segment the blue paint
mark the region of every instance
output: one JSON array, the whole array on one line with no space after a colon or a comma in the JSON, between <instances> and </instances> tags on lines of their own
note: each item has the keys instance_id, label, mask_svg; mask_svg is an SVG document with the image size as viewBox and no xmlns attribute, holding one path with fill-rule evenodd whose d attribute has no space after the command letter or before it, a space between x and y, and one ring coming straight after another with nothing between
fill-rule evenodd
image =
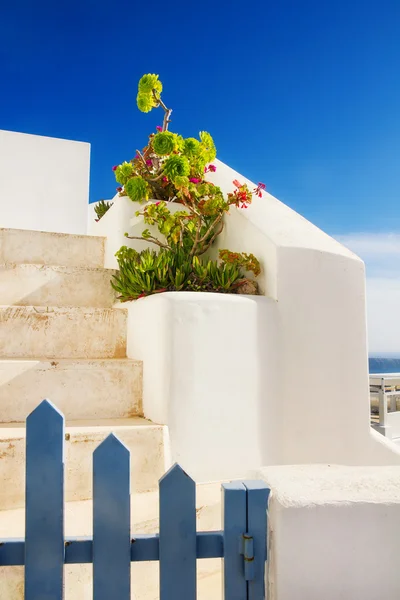
<instances>
[{"instance_id":1,"label":"blue paint","mask_svg":"<svg viewBox=\"0 0 400 600\"><path fill-rule=\"evenodd\" d=\"M134 535L131 541L131 562L159 561L159 534L152 534L150 535ZM91 537L71 538L67 537L65 541L65 551L64 564L89 564L93 562L93 542ZM216 558L223 558L223 531L214 531L212 532L198 532L196 540L196 553L197 559ZM0 547L0 566L24 566L25 540L21 540L2 540Z\"/></svg>"},{"instance_id":2,"label":"blue paint","mask_svg":"<svg viewBox=\"0 0 400 600\"><path fill-rule=\"evenodd\" d=\"M109 600L114 597L120 600L130 600L130 567L131 559L130 514L130 452L112 433L95 451L93 455L93 593L95 600Z\"/></svg>"},{"instance_id":3,"label":"blue paint","mask_svg":"<svg viewBox=\"0 0 400 600\"><path fill-rule=\"evenodd\" d=\"M247 600L247 584L244 575L244 562L243 557L240 552L242 535L246 532L247 521L246 514L246 489L243 484L239 482L223 484L222 489L223 498L222 501L222 519L224 534L224 553L223 580L224 600Z\"/></svg>"},{"instance_id":4,"label":"blue paint","mask_svg":"<svg viewBox=\"0 0 400 600\"><path fill-rule=\"evenodd\" d=\"M160 523L159 546L160 572L160 600L175 600L179 599L196 600L196 518L195 495L195 483L182 469L179 465L174 465L161 479L159 484L160 496Z\"/></svg>"},{"instance_id":5,"label":"blue paint","mask_svg":"<svg viewBox=\"0 0 400 600\"><path fill-rule=\"evenodd\" d=\"M25 521L26 540L25 545L25 600L62 600L63 596L64 534L64 457L63 453L64 439L64 416L49 402L45 400L27 417L26 448L26 498Z\"/></svg>"},{"instance_id":6,"label":"blue paint","mask_svg":"<svg viewBox=\"0 0 400 600\"><path fill-rule=\"evenodd\" d=\"M269 490L263 482L237 482L223 485L223 531L196 532L195 483L177 464L160 480L160 533L149 535L130 535L130 452L114 435L110 435L95 451L93 457L93 538L67 538L64 544L64 417L49 401L43 401L27 420L26 457L26 539L0 540L0 566L25 565L25 600L63 600L63 564L93 564L93 600L108 600L115 597L119 600L129 600L131 562L160 561L160 600L182 599L196 600L196 559L224 558L224 600L265 600L264 578L267 555L267 510Z\"/></svg>"},{"instance_id":7,"label":"blue paint","mask_svg":"<svg viewBox=\"0 0 400 600\"><path fill-rule=\"evenodd\" d=\"M244 484L247 494L247 532L252 538L254 558L251 564L252 577L248 578L248 600L261 600L265 598L265 569L267 557L267 513L268 501L270 490L264 482L260 481L245 481Z\"/></svg>"}]
</instances>

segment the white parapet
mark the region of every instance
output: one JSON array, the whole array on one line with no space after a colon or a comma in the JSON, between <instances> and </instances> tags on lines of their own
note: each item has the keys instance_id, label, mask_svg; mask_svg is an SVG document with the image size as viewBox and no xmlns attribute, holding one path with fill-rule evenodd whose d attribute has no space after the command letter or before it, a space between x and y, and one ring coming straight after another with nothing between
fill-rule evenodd
<instances>
[{"instance_id":1,"label":"white parapet","mask_svg":"<svg viewBox=\"0 0 400 600\"><path fill-rule=\"evenodd\" d=\"M253 469L258 465L312 463L332 463L352 465L400 464L400 449L370 429L370 418L365 298L365 272L363 262L354 254L268 193L263 193L245 210L233 208L226 217L224 231L218 239L219 247L239 252L252 252L261 260L262 272L258 281L265 298L176 293L141 299L129 307L128 356L144 361L144 415L169 426L174 458L181 461L190 472L204 480L216 477L246 476L246 468ZM142 224L131 220L137 207L126 198L115 197L113 206L95 227L95 233L106 237L106 267L114 267L114 253L124 241L123 233L134 226L136 236ZM227 194L233 189L233 179L255 188L253 183L217 160L217 171L207 176Z\"/></svg>"},{"instance_id":2,"label":"white parapet","mask_svg":"<svg viewBox=\"0 0 400 600\"><path fill-rule=\"evenodd\" d=\"M262 477L272 489L270 497L268 515L268 539L269 553L267 583L269 600L323 600L351 599L376 600L380 598L387 600L397 600L400 596L400 579L398 569L398 532L400 528L400 467L347 467L315 465L309 466L269 467L260 471L257 475Z\"/></svg>"},{"instance_id":3,"label":"white parapet","mask_svg":"<svg viewBox=\"0 0 400 600\"><path fill-rule=\"evenodd\" d=\"M198 481L240 477L247 473L250 465L257 466L278 461L280 457L280 432L276 418L276 400L279 382L276 347L278 342L276 302L268 298L191 292L172 292L157 295L124 305L128 310L128 343L127 354L144 361L143 395L145 415L156 423L168 424L171 443L172 460L178 462Z\"/></svg>"},{"instance_id":4,"label":"white parapet","mask_svg":"<svg viewBox=\"0 0 400 600\"><path fill-rule=\"evenodd\" d=\"M90 155L90 145L86 143L0 130L0 195L1 227L62 233L87 234Z\"/></svg>"}]
</instances>

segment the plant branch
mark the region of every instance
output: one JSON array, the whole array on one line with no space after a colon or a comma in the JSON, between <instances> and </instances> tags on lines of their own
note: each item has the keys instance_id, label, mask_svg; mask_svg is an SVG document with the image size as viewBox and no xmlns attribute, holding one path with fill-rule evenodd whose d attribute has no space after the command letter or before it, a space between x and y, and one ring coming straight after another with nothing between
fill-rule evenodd
<instances>
[{"instance_id":1,"label":"plant branch","mask_svg":"<svg viewBox=\"0 0 400 600\"><path fill-rule=\"evenodd\" d=\"M157 96L156 90L153 89L153 96L158 105L162 107L164 111L164 115L163 126L162 130L163 132L167 130L168 128L168 124L171 122L170 117L172 113L172 109L168 109L165 104L161 99L161 97Z\"/></svg>"},{"instance_id":2,"label":"plant branch","mask_svg":"<svg viewBox=\"0 0 400 600\"><path fill-rule=\"evenodd\" d=\"M201 243L203 243L211 233L213 229L221 220L223 216L223 213L222 213L212 222L207 231L204 235L199 241Z\"/></svg>"},{"instance_id":3,"label":"plant branch","mask_svg":"<svg viewBox=\"0 0 400 600\"><path fill-rule=\"evenodd\" d=\"M144 241L148 241L155 244L161 248L165 248L166 249L171 250L170 246L161 242L156 238L152 236L147 237L145 238L142 236L125 236L129 239Z\"/></svg>"},{"instance_id":4,"label":"plant branch","mask_svg":"<svg viewBox=\"0 0 400 600\"><path fill-rule=\"evenodd\" d=\"M197 227L196 234L193 246L190 253L190 257L193 257L195 254L196 249L199 242L200 234L201 230L202 220L200 216L198 219L198 223Z\"/></svg>"},{"instance_id":5,"label":"plant branch","mask_svg":"<svg viewBox=\"0 0 400 600\"><path fill-rule=\"evenodd\" d=\"M139 150L136 150L136 152L140 158L144 166L149 173L150 173L150 171L143 156Z\"/></svg>"},{"instance_id":6,"label":"plant branch","mask_svg":"<svg viewBox=\"0 0 400 600\"><path fill-rule=\"evenodd\" d=\"M220 228L215 232L210 240L207 244L198 255L199 256L205 253L210 247L213 243L217 236L222 232L224 227L224 223L222 221Z\"/></svg>"},{"instance_id":7,"label":"plant branch","mask_svg":"<svg viewBox=\"0 0 400 600\"><path fill-rule=\"evenodd\" d=\"M156 182L160 180L164 175L164 173L162 172L156 177L148 180L151 182Z\"/></svg>"}]
</instances>

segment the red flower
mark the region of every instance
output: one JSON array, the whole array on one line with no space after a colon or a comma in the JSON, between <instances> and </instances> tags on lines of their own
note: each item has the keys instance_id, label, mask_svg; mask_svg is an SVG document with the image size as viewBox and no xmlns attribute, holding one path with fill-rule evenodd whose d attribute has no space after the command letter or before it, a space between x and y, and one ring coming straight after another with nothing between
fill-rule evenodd
<instances>
[{"instance_id":1,"label":"red flower","mask_svg":"<svg viewBox=\"0 0 400 600\"><path fill-rule=\"evenodd\" d=\"M162 132L162 127L160 126L156 126L156 128L158 132Z\"/></svg>"},{"instance_id":2,"label":"red flower","mask_svg":"<svg viewBox=\"0 0 400 600\"><path fill-rule=\"evenodd\" d=\"M116 171L118 167L117 166L113 166L112 169L112 171Z\"/></svg>"},{"instance_id":3,"label":"red flower","mask_svg":"<svg viewBox=\"0 0 400 600\"><path fill-rule=\"evenodd\" d=\"M146 165L151 166L152 166L152 160L148 159L147 161L146 159Z\"/></svg>"},{"instance_id":4,"label":"red flower","mask_svg":"<svg viewBox=\"0 0 400 600\"><path fill-rule=\"evenodd\" d=\"M119 192L122 192L122 187L118 187L115 189Z\"/></svg>"},{"instance_id":5,"label":"red flower","mask_svg":"<svg viewBox=\"0 0 400 600\"><path fill-rule=\"evenodd\" d=\"M190 178L189 181L196 184L201 182L201 179L197 178Z\"/></svg>"},{"instance_id":6,"label":"red flower","mask_svg":"<svg viewBox=\"0 0 400 600\"><path fill-rule=\"evenodd\" d=\"M238 188L242 187L239 181L237 180L233 180L233 184Z\"/></svg>"},{"instance_id":7,"label":"red flower","mask_svg":"<svg viewBox=\"0 0 400 600\"><path fill-rule=\"evenodd\" d=\"M155 203L155 206L157 206L161 204L161 201L159 201Z\"/></svg>"},{"instance_id":8,"label":"red flower","mask_svg":"<svg viewBox=\"0 0 400 600\"><path fill-rule=\"evenodd\" d=\"M211 164L208 167L209 171L214 172L215 172L217 168L216 167L215 165Z\"/></svg>"}]
</instances>

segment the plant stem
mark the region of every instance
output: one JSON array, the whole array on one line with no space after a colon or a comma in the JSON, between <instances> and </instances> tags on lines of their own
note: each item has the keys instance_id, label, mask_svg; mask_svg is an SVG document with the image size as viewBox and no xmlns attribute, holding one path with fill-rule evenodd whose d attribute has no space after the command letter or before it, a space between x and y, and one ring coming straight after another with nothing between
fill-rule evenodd
<instances>
[{"instance_id":1,"label":"plant stem","mask_svg":"<svg viewBox=\"0 0 400 600\"><path fill-rule=\"evenodd\" d=\"M198 221L195 239L192 249L190 253L190 257L193 257L197 248L197 246L199 242L200 232L201 230L202 220L201 216L198 217Z\"/></svg>"},{"instance_id":2,"label":"plant stem","mask_svg":"<svg viewBox=\"0 0 400 600\"><path fill-rule=\"evenodd\" d=\"M148 241L154 244L155 244L161 248L165 248L166 249L171 250L171 247L169 245L161 243L158 239L152 236L147 237L145 238L142 236L125 236L129 239L144 241Z\"/></svg>"},{"instance_id":3,"label":"plant stem","mask_svg":"<svg viewBox=\"0 0 400 600\"><path fill-rule=\"evenodd\" d=\"M208 229L204 236L198 241L201 243L203 243L211 233L213 229L221 220L223 216L222 212L211 224Z\"/></svg>"},{"instance_id":4,"label":"plant stem","mask_svg":"<svg viewBox=\"0 0 400 600\"><path fill-rule=\"evenodd\" d=\"M140 158L147 171L150 173L150 171L143 156L139 150L136 150L136 152Z\"/></svg>"},{"instance_id":5,"label":"plant stem","mask_svg":"<svg viewBox=\"0 0 400 600\"><path fill-rule=\"evenodd\" d=\"M213 243L217 236L222 232L224 227L224 223L222 222L220 227L213 235L211 239L207 245L203 248L201 252L198 253L198 257L199 256L205 253L210 247Z\"/></svg>"},{"instance_id":6,"label":"plant stem","mask_svg":"<svg viewBox=\"0 0 400 600\"><path fill-rule=\"evenodd\" d=\"M172 109L168 109L160 97L157 96L156 90L153 90L153 96L156 101L158 105L162 107L165 113L164 115L163 126L162 130L163 132L167 130L168 129L168 125L171 121L170 122L170 118L172 111Z\"/></svg>"}]
</instances>

